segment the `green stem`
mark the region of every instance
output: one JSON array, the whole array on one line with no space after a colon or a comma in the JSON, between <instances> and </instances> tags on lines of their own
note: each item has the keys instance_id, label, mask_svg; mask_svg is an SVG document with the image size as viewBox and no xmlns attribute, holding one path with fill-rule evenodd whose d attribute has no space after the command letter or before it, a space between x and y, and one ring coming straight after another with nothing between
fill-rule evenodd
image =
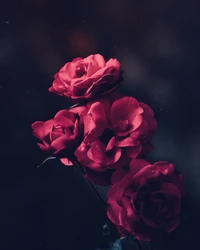
<instances>
[{"instance_id":1,"label":"green stem","mask_svg":"<svg viewBox=\"0 0 200 250\"><path fill-rule=\"evenodd\" d=\"M139 242L136 238L135 240L138 250L142 250L142 245L141 247L140 240Z\"/></svg>"},{"instance_id":2,"label":"green stem","mask_svg":"<svg viewBox=\"0 0 200 250\"><path fill-rule=\"evenodd\" d=\"M85 173L83 168L79 161L75 158L77 157L72 158L74 159L70 159L74 166L78 167L82 174L84 178L87 182L89 186L93 192L96 196L99 201L100 199L101 204L103 205L104 209L106 208L107 204L102 198L92 183L88 180L87 179L86 177L85 179Z\"/></svg>"}]
</instances>

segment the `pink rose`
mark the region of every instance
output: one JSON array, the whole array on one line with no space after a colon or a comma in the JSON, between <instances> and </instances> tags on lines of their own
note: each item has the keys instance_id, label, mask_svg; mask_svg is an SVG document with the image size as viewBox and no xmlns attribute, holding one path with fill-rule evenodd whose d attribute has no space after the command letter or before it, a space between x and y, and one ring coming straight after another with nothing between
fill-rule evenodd
<instances>
[{"instance_id":1,"label":"pink rose","mask_svg":"<svg viewBox=\"0 0 200 250\"><path fill-rule=\"evenodd\" d=\"M156 122L152 115L153 113L151 109L146 104L144 108L134 97L120 97L119 99L112 97L112 101L102 98L97 101L89 102L86 107L86 110L79 112L83 115L84 129L84 140L76 150L75 154L82 165L87 167L94 171L104 172L110 169L115 169L123 166L129 163L130 160L137 157L141 153L143 144L150 140L156 128Z\"/></svg>"},{"instance_id":2,"label":"pink rose","mask_svg":"<svg viewBox=\"0 0 200 250\"><path fill-rule=\"evenodd\" d=\"M96 55L91 55L86 58L76 58L71 62L66 63L55 76L55 79L52 86L49 89L49 91L68 98L75 101L87 100L97 95L105 94L114 90L122 81L120 63L115 59L110 59L107 63L104 59L100 54L94 54Z\"/></svg>"},{"instance_id":3,"label":"pink rose","mask_svg":"<svg viewBox=\"0 0 200 250\"><path fill-rule=\"evenodd\" d=\"M180 222L181 206L182 198L184 194L184 184L182 174L177 172L172 164L165 162L157 162L152 165L148 162L144 160L137 159L131 161L129 165L129 171L121 169L116 170L112 177L112 186L108 193L108 201L107 214L111 221L118 226L120 232L125 232L134 235L139 241L149 241L157 237L161 232L171 232L178 226Z\"/></svg>"},{"instance_id":4,"label":"pink rose","mask_svg":"<svg viewBox=\"0 0 200 250\"><path fill-rule=\"evenodd\" d=\"M64 156L70 155L80 144L83 137L83 124L81 119L78 114L67 110L61 110L56 114L54 118L45 122L41 121L37 121L32 124L33 134L36 137L41 140L41 143L38 143L38 146L43 150L51 154L56 156L62 152Z\"/></svg>"}]
</instances>

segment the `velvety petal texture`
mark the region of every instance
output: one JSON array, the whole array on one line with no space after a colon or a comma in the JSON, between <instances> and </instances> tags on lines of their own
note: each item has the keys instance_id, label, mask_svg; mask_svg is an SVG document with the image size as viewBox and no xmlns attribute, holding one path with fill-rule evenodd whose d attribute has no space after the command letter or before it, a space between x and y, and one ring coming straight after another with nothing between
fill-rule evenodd
<instances>
[{"instance_id":1,"label":"velvety petal texture","mask_svg":"<svg viewBox=\"0 0 200 250\"><path fill-rule=\"evenodd\" d=\"M112 91L117 88L122 81L122 73L120 64L117 59L110 59L107 63L101 54L95 54L89 56L85 58L76 58L71 62L66 63L55 76L55 79L52 85L49 89L49 91L64 97L68 98L69 100L76 101L88 100L98 95L98 96L106 94Z\"/></svg>"},{"instance_id":2,"label":"velvety petal texture","mask_svg":"<svg viewBox=\"0 0 200 250\"><path fill-rule=\"evenodd\" d=\"M143 144L146 149L146 146L150 141L153 134L156 128L156 122L154 118L153 112L147 104L141 105L134 97L123 96L116 91L108 95L89 102L84 106L76 107L75 109L78 114L83 117L84 129L84 137L82 142L75 152L75 155L82 165L93 171L104 172L120 168L128 164L131 159L136 159L143 152ZM73 112L74 108L71 111Z\"/></svg>"},{"instance_id":3,"label":"velvety petal texture","mask_svg":"<svg viewBox=\"0 0 200 250\"><path fill-rule=\"evenodd\" d=\"M73 153L82 141L83 137L83 123L82 119L78 114L73 111L65 110L60 110L54 117L54 118L45 122L37 121L32 124L33 134L35 136L41 141L38 145L41 149L53 155L59 155L63 150L64 157L60 160L66 165L71 165L71 162L66 158L69 153ZM83 109L78 109L81 110Z\"/></svg>"},{"instance_id":4,"label":"velvety petal texture","mask_svg":"<svg viewBox=\"0 0 200 250\"><path fill-rule=\"evenodd\" d=\"M157 162L152 165L147 161L139 159L133 159L130 163L128 168L121 168L115 171L112 177L112 186L108 193L108 199L107 214L111 221L118 226L120 232L125 232L134 235L139 241L150 241L164 232L168 233L174 230L180 223L181 205L185 190L183 179L181 173L177 172L172 164L165 162Z\"/></svg>"}]
</instances>

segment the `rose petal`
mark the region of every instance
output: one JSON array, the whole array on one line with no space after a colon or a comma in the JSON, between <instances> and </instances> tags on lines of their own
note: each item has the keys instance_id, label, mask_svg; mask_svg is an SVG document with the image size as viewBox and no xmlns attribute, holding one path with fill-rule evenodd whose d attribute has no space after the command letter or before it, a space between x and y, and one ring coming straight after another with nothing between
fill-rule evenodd
<instances>
[{"instance_id":1,"label":"rose petal","mask_svg":"<svg viewBox=\"0 0 200 250\"><path fill-rule=\"evenodd\" d=\"M115 146L121 147L125 147L136 146L140 143L139 142L138 140L134 140L136 139L131 137L127 137L123 139L117 139L115 142Z\"/></svg>"},{"instance_id":2,"label":"rose petal","mask_svg":"<svg viewBox=\"0 0 200 250\"><path fill-rule=\"evenodd\" d=\"M52 119L47 121L46 121L43 126L43 138L47 136L52 130L54 124L54 120Z\"/></svg>"},{"instance_id":3,"label":"rose petal","mask_svg":"<svg viewBox=\"0 0 200 250\"><path fill-rule=\"evenodd\" d=\"M120 160L121 154L121 149L116 147L112 150L112 154L107 156L107 154L105 159L106 161L106 165L109 167L117 162L118 162L119 158ZM110 153L111 152L107 153L110 154Z\"/></svg>"},{"instance_id":4,"label":"rose petal","mask_svg":"<svg viewBox=\"0 0 200 250\"><path fill-rule=\"evenodd\" d=\"M140 143L138 146L132 147L126 147L124 150L124 151L126 155L129 159L133 159L137 158L140 153L142 149L142 147Z\"/></svg>"},{"instance_id":5,"label":"rose petal","mask_svg":"<svg viewBox=\"0 0 200 250\"><path fill-rule=\"evenodd\" d=\"M112 137L108 143L106 149L105 148L106 152L107 152L113 149L113 148L115 144L115 137Z\"/></svg>"},{"instance_id":6,"label":"rose petal","mask_svg":"<svg viewBox=\"0 0 200 250\"><path fill-rule=\"evenodd\" d=\"M61 110L58 112L57 113L54 117L55 118L61 117L65 117L73 121L75 121L76 116L75 115L74 113L68 110L64 109L65 110Z\"/></svg>"},{"instance_id":7,"label":"rose petal","mask_svg":"<svg viewBox=\"0 0 200 250\"><path fill-rule=\"evenodd\" d=\"M180 216L176 217L168 221L167 222L167 223L164 229L167 233L169 233L176 229L180 223L180 217L178 217Z\"/></svg>"},{"instance_id":8,"label":"rose petal","mask_svg":"<svg viewBox=\"0 0 200 250\"><path fill-rule=\"evenodd\" d=\"M94 141L95 142L92 142L91 147L88 151L87 154L88 158L99 164L103 163L104 159L104 153L105 149L102 144L98 141Z\"/></svg>"},{"instance_id":9,"label":"rose petal","mask_svg":"<svg viewBox=\"0 0 200 250\"><path fill-rule=\"evenodd\" d=\"M128 171L124 169L126 168L119 168L117 169L116 169L112 175L111 180L111 184L113 185L121 180L128 172Z\"/></svg>"},{"instance_id":10,"label":"rose petal","mask_svg":"<svg viewBox=\"0 0 200 250\"><path fill-rule=\"evenodd\" d=\"M120 74L121 69L120 62L116 59L111 58L106 64L107 67L114 67L117 73L119 72Z\"/></svg>"},{"instance_id":11,"label":"rose petal","mask_svg":"<svg viewBox=\"0 0 200 250\"><path fill-rule=\"evenodd\" d=\"M33 123L32 126L33 131L33 135L37 137L37 138L42 140L43 138L43 128L44 122L42 121L37 121Z\"/></svg>"},{"instance_id":12,"label":"rose petal","mask_svg":"<svg viewBox=\"0 0 200 250\"><path fill-rule=\"evenodd\" d=\"M96 54L94 55L94 59L97 63L98 62L100 68L102 68L106 66L106 63L102 55L98 54Z\"/></svg>"},{"instance_id":13,"label":"rose petal","mask_svg":"<svg viewBox=\"0 0 200 250\"><path fill-rule=\"evenodd\" d=\"M132 131L135 130L141 125L142 121L142 117L140 116L143 112L143 110L139 105L138 101L135 98L131 97L122 97L114 102L111 107L110 113L110 117L111 123L115 126L122 120L128 120L130 125L131 123L133 126L133 128L131 128Z\"/></svg>"},{"instance_id":14,"label":"rose petal","mask_svg":"<svg viewBox=\"0 0 200 250\"><path fill-rule=\"evenodd\" d=\"M46 152L49 151L49 146L46 146L40 143L37 143L37 144L41 150L46 151Z\"/></svg>"},{"instance_id":15,"label":"rose petal","mask_svg":"<svg viewBox=\"0 0 200 250\"><path fill-rule=\"evenodd\" d=\"M66 166L73 166L73 163L67 158L60 158L60 161Z\"/></svg>"},{"instance_id":16,"label":"rose petal","mask_svg":"<svg viewBox=\"0 0 200 250\"><path fill-rule=\"evenodd\" d=\"M64 135L60 137L55 140L51 143L51 147L54 152L54 154L56 154L60 151L64 149L66 149L66 154L67 152L67 148L68 150L71 145L71 141L70 138L66 137L66 135Z\"/></svg>"}]
</instances>

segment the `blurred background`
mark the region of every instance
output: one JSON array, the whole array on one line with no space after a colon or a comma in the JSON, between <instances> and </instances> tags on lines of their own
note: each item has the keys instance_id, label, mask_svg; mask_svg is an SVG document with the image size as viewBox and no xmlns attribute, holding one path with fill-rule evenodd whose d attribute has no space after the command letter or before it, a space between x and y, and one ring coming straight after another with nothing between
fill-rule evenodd
<instances>
[{"instance_id":1,"label":"blurred background","mask_svg":"<svg viewBox=\"0 0 200 250\"><path fill-rule=\"evenodd\" d=\"M125 82L121 89L125 93L133 96L151 106L154 110L158 125L158 129L153 141L156 150L148 156L149 161L166 160L173 162L184 175L187 189L183 222L177 230L158 242L153 243L154 249L162 250L173 249L200 249L199 235L200 231L200 113L200 73L199 69L200 47L200 4L198 0L83 0L40 0L14 1L9 0L0 2L0 99L1 129L0 146L0 249L25 250L37 249L72 250L80 249L95 250L100 241L101 228L107 216L76 169L64 167L59 161L50 161L40 168L35 168L47 157L38 148L32 135L31 124L36 120L48 120L59 110L69 106L66 100L48 92L55 73L68 61L80 56L85 57L93 53L100 53L107 59L115 56L122 64Z\"/></svg>"}]
</instances>

